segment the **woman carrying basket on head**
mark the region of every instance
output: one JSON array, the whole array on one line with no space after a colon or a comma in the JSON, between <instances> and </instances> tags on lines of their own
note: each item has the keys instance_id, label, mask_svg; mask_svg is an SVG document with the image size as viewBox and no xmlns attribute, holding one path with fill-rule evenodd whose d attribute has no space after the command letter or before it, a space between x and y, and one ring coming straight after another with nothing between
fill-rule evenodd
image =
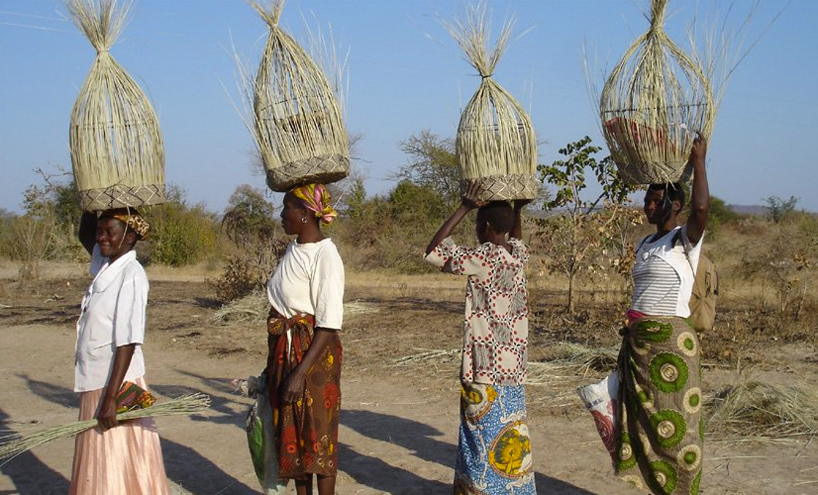
<instances>
[{"instance_id":1,"label":"woman carrying basket on head","mask_svg":"<svg viewBox=\"0 0 818 495\"><path fill-rule=\"evenodd\" d=\"M690 315L689 304L708 216L709 194L705 165L707 146L705 139L700 136L694 142L690 158L694 170L690 214L684 226L677 226L677 216L684 205L684 191L679 183L650 185L644 197L644 211L649 223L656 226L656 233L645 238L638 245L633 269L634 289L619 359L622 382L619 390L620 428L616 433L615 470L619 476L658 495L676 494L697 495L702 474L703 438L702 401L700 383L700 345L695 331L685 319Z\"/></svg>"},{"instance_id":2,"label":"woman carrying basket on head","mask_svg":"<svg viewBox=\"0 0 818 495\"><path fill-rule=\"evenodd\" d=\"M80 392L79 420L99 419L100 426L77 435L69 494L88 495L133 494L160 495L169 493L158 434L152 418L136 419L117 424L117 396L124 382L132 382L146 391L145 364L141 348L145 332L145 314L149 286L147 278L134 250L137 240L147 237L149 226L136 211L124 209L106 210L97 218L95 213L83 213L78 238L92 257L90 271L94 278L82 301L82 310L78 321L75 370L75 391Z\"/></svg>"},{"instance_id":3,"label":"woman carrying basket on head","mask_svg":"<svg viewBox=\"0 0 818 495\"><path fill-rule=\"evenodd\" d=\"M278 456L279 478L295 480L297 495L312 494L313 475L317 476L318 491L320 495L334 494L337 470L338 432L340 405L340 381L342 350L338 332L343 324L344 266L335 244L321 233L320 224L329 224L337 215L329 203L329 193L322 184L309 184L289 190L284 197L281 218L285 234L298 236L288 247L267 285L267 293L271 308L268 320L268 356L266 373Z\"/></svg>"},{"instance_id":4,"label":"woman carrying basket on head","mask_svg":"<svg viewBox=\"0 0 818 495\"><path fill-rule=\"evenodd\" d=\"M525 269L528 259L528 249L521 239L521 209L529 200L514 200L514 206L505 201L477 202L478 183L472 182L463 198L460 206L441 227L427 247L425 259L447 273L468 276L467 285L461 371L461 401L459 439L454 482L454 495L478 494L497 495L512 493L519 495L536 495L532 459L532 451L527 423L524 383L527 373L528 314ZM473 248L457 246L449 236L468 212L478 207L475 229L480 246Z\"/></svg>"}]
</instances>

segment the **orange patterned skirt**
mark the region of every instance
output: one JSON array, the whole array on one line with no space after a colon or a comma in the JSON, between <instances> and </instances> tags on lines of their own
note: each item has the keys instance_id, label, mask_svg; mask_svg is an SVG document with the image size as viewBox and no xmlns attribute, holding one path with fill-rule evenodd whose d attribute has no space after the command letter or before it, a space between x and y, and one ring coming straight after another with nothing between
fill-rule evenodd
<instances>
[{"instance_id":1,"label":"orange patterned skirt","mask_svg":"<svg viewBox=\"0 0 818 495\"><path fill-rule=\"evenodd\" d=\"M279 477L286 479L300 479L312 474L331 476L337 475L338 430L341 397L340 384L342 349L337 332L333 332L333 337L307 373L303 398L295 403L285 403L281 401L280 390L289 375L301 361L312 343L314 334L314 316L298 314L288 320L271 309L268 321L268 351L267 370L269 395L273 414L273 424L279 456Z\"/></svg>"}]
</instances>

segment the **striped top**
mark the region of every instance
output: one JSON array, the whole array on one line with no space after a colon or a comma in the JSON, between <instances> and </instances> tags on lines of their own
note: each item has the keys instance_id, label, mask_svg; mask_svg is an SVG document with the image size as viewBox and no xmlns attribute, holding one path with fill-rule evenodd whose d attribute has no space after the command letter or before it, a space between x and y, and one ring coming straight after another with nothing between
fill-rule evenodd
<instances>
[{"instance_id":1,"label":"striped top","mask_svg":"<svg viewBox=\"0 0 818 495\"><path fill-rule=\"evenodd\" d=\"M697 266L702 244L701 238L696 246L692 246L687 238L686 227L676 228L656 240L653 235L645 238L637 247L636 261L632 270L634 289L630 309L647 315L689 317L690 313L688 305L695 279L693 268Z\"/></svg>"}]
</instances>

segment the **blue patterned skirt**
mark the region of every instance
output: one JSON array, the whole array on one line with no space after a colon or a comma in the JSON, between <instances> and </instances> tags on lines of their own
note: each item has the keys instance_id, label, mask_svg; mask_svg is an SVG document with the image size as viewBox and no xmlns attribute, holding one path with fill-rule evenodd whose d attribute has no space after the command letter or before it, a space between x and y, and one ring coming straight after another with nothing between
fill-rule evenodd
<instances>
[{"instance_id":1,"label":"blue patterned skirt","mask_svg":"<svg viewBox=\"0 0 818 495\"><path fill-rule=\"evenodd\" d=\"M454 495L492 495L496 494L523 495L536 495L530 437L527 422L524 385L504 386L463 382L462 386L458 454L455 472Z\"/></svg>"}]
</instances>

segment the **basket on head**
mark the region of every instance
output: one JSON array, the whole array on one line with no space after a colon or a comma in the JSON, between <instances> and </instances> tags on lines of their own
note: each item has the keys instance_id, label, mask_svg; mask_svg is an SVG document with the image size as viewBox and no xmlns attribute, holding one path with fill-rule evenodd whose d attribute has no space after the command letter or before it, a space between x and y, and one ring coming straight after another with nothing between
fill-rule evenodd
<instances>
[{"instance_id":1,"label":"basket on head","mask_svg":"<svg viewBox=\"0 0 818 495\"><path fill-rule=\"evenodd\" d=\"M456 151L462 174L461 188L465 191L469 183L476 181L479 185L478 197L482 201L532 199L537 196L538 184L536 177L537 155L535 134L530 118L513 96L495 81L491 77L509 39L513 22L506 22L491 53L487 46L491 30L485 4L481 3L467 8L465 20L456 20L454 24L446 24L447 29L464 52L467 59L477 70L482 78L479 87L462 112L456 136Z\"/></svg>"},{"instance_id":2,"label":"basket on head","mask_svg":"<svg viewBox=\"0 0 818 495\"><path fill-rule=\"evenodd\" d=\"M70 121L69 140L73 172L79 195L80 205L83 210L94 211L123 207L134 207L159 204L165 202L164 148L157 117L148 99L136 83L112 57L108 50L121 32L130 3L118 8L115 0L67 0L66 5L75 24L87 37L98 53L73 108Z\"/></svg>"},{"instance_id":3,"label":"basket on head","mask_svg":"<svg viewBox=\"0 0 818 495\"><path fill-rule=\"evenodd\" d=\"M302 184L316 182L325 184L340 180L348 175L350 162L347 137L340 109L332 89L321 69L303 48L288 34L279 27L279 19L285 0L273 0L267 6L251 0L251 4L269 26L269 35L255 79L253 90L254 134L266 172L268 186L275 191L285 191Z\"/></svg>"},{"instance_id":4,"label":"basket on head","mask_svg":"<svg viewBox=\"0 0 818 495\"><path fill-rule=\"evenodd\" d=\"M603 134L623 181L633 184L646 184L675 182L688 179L691 170L687 165L691 149L697 132L709 140L714 124L717 106L709 78L698 57L689 57L669 38L663 27L666 6L669 0L652 0L648 18L650 22L649 30L635 40L608 78L601 93L599 109Z\"/></svg>"}]
</instances>

